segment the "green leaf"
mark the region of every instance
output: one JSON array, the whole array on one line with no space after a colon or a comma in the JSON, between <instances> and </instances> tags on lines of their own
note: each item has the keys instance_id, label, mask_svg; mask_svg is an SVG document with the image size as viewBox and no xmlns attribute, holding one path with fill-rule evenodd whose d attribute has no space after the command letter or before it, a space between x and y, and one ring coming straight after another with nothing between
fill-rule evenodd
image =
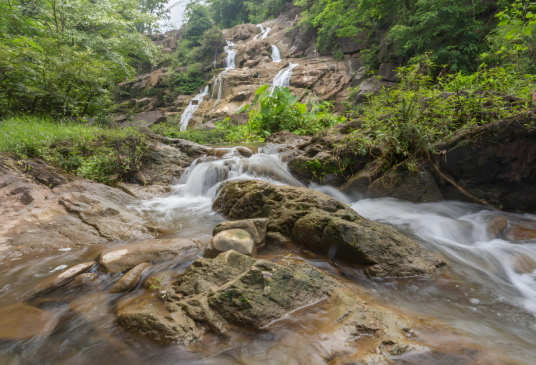
<instances>
[{"instance_id":1,"label":"green leaf","mask_svg":"<svg viewBox=\"0 0 536 365\"><path fill-rule=\"evenodd\" d=\"M268 104L262 104L260 110L261 108L261 112L264 117L268 117L270 113L270 105Z\"/></svg>"},{"instance_id":2,"label":"green leaf","mask_svg":"<svg viewBox=\"0 0 536 365\"><path fill-rule=\"evenodd\" d=\"M300 114L304 115L306 113L307 109L306 104L304 103L300 104L299 102L297 105L297 108L300 113Z\"/></svg>"},{"instance_id":3,"label":"green leaf","mask_svg":"<svg viewBox=\"0 0 536 365\"><path fill-rule=\"evenodd\" d=\"M236 114L239 114L248 109L251 107L249 104L247 104L245 105L238 110Z\"/></svg>"},{"instance_id":4,"label":"green leaf","mask_svg":"<svg viewBox=\"0 0 536 365\"><path fill-rule=\"evenodd\" d=\"M270 86L268 85L264 85L257 89L255 95L259 95L260 94L264 91Z\"/></svg>"}]
</instances>

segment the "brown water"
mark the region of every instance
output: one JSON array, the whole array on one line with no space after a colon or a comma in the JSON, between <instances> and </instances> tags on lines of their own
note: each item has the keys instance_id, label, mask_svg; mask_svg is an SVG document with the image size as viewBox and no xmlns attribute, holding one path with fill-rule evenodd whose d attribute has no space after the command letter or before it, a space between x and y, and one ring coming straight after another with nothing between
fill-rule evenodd
<instances>
[{"instance_id":1,"label":"brown water","mask_svg":"<svg viewBox=\"0 0 536 365\"><path fill-rule=\"evenodd\" d=\"M536 356L536 330L534 314L536 310L536 243L516 244L488 237L484 223L492 216L500 214L472 204L449 202L426 204L409 204L390 199L355 201L351 206L366 217L390 224L418 241L427 249L441 256L450 266L439 275L414 278L368 279L362 268L340 259L330 260L291 244L266 246L257 253L259 257L277 262L290 253L293 260L303 260L343 282L369 304L377 304L407 315L415 321L417 340L430 345L435 350L407 354L391 360L395 364L534 364ZM122 274L99 274L99 280L93 288L70 286L25 302L24 296L40 282L63 269L94 258L104 246L94 247L44 253L2 265L0 277L0 322L10 326L0 326L0 338L10 337L16 340L0 341L0 364L343 364L354 363L350 359L357 353L370 351L370 337L362 336L346 343L330 337L334 321L324 301L305 307L263 329L231 328L223 334L209 334L190 346L157 344L126 331L114 323L116 305L127 297L139 295L143 288L123 295L107 293ZM276 154L257 154L248 160L234 155L224 159L206 158L195 163L168 196L147 201L131 208L149 220L164 225L176 232L172 236L184 237L211 232L213 226L225 218L210 209L219 181L230 179L258 178L295 185L302 185L290 175ZM182 263L178 260L157 263L145 277L168 275L167 281L184 271L191 262ZM536 217L529 215L508 215L508 219L527 226L536 225ZM27 310L34 307L43 310L39 316L27 314ZM337 191L322 186L323 191L339 197Z\"/></svg>"}]
</instances>

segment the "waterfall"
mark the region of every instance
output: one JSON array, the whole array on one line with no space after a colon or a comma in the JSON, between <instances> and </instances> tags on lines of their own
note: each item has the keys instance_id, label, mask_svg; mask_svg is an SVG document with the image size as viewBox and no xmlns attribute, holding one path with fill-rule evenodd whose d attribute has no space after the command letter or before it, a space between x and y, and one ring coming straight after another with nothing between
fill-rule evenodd
<instances>
[{"instance_id":1,"label":"waterfall","mask_svg":"<svg viewBox=\"0 0 536 365\"><path fill-rule=\"evenodd\" d=\"M216 68L217 58L217 48L215 51L213 64L213 68Z\"/></svg>"},{"instance_id":2,"label":"waterfall","mask_svg":"<svg viewBox=\"0 0 536 365\"><path fill-rule=\"evenodd\" d=\"M298 64L289 63L288 67L282 69L277 73L272 82L272 87L278 86L282 87L286 87L290 86L290 79L292 74L292 70L296 67L300 65Z\"/></svg>"},{"instance_id":3,"label":"waterfall","mask_svg":"<svg viewBox=\"0 0 536 365\"><path fill-rule=\"evenodd\" d=\"M234 47L235 45L234 43L230 41L226 41L228 45L224 47L225 52L227 52L227 57L226 55L224 66L226 71L227 70L228 70L236 68L235 63L235 61L236 51L231 49L230 47Z\"/></svg>"},{"instance_id":4,"label":"waterfall","mask_svg":"<svg viewBox=\"0 0 536 365\"><path fill-rule=\"evenodd\" d=\"M261 29L261 33L255 36L253 39L254 40L260 37L261 40L265 39L268 35L271 29L272 28L267 27L262 24L258 24L255 26Z\"/></svg>"},{"instance_id":5,"label":"waterfall","mask_svg":"<svg viewBox=\"0 0 536 365\"><path fill-rule=\"evenodd\" d=\"M180 129L181 131L185 131L188 125L189 120L190 120L195 112L199 107L199 105L202 101L205 95L207 95L209 91L209 87L207 86L203 90L192 99L187 107L181 116ZM194 104L193 101L197 101L197 104Z\"/></svg>"},{"instance_id":6,"label":"waterfall","mask_svg":"<svg viewBox=\"0 0 536 365\"><path fill-rule=\"evenodd\" d=\"M281 57L279 48L275 45L272 45L272 55L271 55L273 62L281 62Z\"/></svg>"}]
</instances>

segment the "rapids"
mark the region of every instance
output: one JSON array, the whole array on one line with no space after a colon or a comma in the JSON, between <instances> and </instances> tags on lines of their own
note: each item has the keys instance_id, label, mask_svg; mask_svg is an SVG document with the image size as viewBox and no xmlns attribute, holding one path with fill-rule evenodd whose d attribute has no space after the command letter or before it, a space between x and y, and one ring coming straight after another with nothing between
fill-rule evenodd
<instances>
[{"instance_id":1,"label":"rapids","mask_svg":"<svg viewBox=\"0 0 536 365\"><path fill-rule=\"evenodd\" d=\"M360 267L340 259L332 260L303 250L293 245L269 245L259 251L259 256L268 259L284 257L290 253L294 259L308 262L369 296L370 300L390 308L418 316L422 322L419 337L432 345L449 349L459 347L467 350L448 358L440 358L429 352L421 362L405 358L393 359L393 364L505 364L501 362L476 361L471 352L476 348L497 352L511 363L533 364L536 345L536 242L516 244L489 236L485 224L493 217L503 214L509 221L536 228L536 216L528 214L510 214L493 211L479 205L457 202L415 204L389 199L364 200L352 201L334 187L311 184L309 188L324 192L349 205L364 217L392 225L441 257L449 266L439 275L409 278L368 279ZM191 347L176 345L162 346L128 333L114 323L114 306L126 297L137 296L136 292L126 294L122 299L116 294L92 293L83 303L73 304L82 294L74 288L67 287L46 299L35 298L32 303L49 311L47 331L28 340L0 343L0 364L307 364L328 364L321 355L317 325L329 317L320 304L301 309L262 330L236 329L217 336L208 334ZM240 148L228 146L216 149L212 156L200 157L187 169L168 195L139 203L129 207L146 219L174 231L169 237L183 237L210 233L214 225L226 219L212 210L211 205L221 181L244 179L260 179L272 183L305 186L290 174L277 145L248 145L255 154L249 158L242 157ZM0 279L0 302L3 307L20 301L30 289L62 265L70 266L93 258L102 246L54 252L45 257L18 261L3 269ZM178 272L185 270L190 263L178 264L171 261L155 265L148 276L171 270ZM120 273L102 276L109 286L120 277ZM454 328L455 336L445 325ZM301 329L300 335L293 334L296 329ZM84 305L90 306L92 310L83 310Z\"/></svg>"}]
</instances>

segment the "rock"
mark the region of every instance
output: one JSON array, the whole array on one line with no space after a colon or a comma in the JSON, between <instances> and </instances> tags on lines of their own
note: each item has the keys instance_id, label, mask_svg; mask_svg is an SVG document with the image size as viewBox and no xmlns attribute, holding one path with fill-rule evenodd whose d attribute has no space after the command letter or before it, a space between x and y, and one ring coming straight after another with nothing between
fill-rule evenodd
<instances>
[{"instance_id":1,"label":"rock","mask_svg":"<svg viewBox=\"0 0 536 365\"><path fill-rule=\"evenodd\" d=\"M144 186L122 182L118 182L113 185L126 193L131 195L137 198L144 199L149 199L161 196L171 191L171 188L169 186L153 185Z\"/></svg>"},{"instance_id":2,"label":"rock","mask_svg":"<svg viewBox=\"0 0 536 365\"><path fill-rule=\"evenodd\" d=\"M266 240L266 232L268 223L267 219L259 218L261 219L252 219L240 220L224 222L220 223L214 227L212 234L215 236L220 232L232 229L240 229L245 231L250 234L257 248L263 246Z\"/></svg>"},{"instance_id":3,"label":"rock","mask_svg":"<svg viewBox=\"0 0 536 365\"><path fill-rule=\"evenodd\" d=\"M248 123L249 119L249 115L246 113L243 113L239 114L232 114L230 117L230 122L234 125L245 125Z\"/></svg>"},{"instance_id":4,"label":"rock","mask_svg":"<svg viewBox=\"0 0 536 365\"><path fill-rule=\"evenodd\" d=\"M55 275L51 277L39 284L35 290L30 295L36 295L44 293L58 288L66 284L73 279L79 275L92 268L96 263L95 261L91 261L76 265L68 269L61 273Z\"/></svg>"},{"instance_id":5,"label":"rock","mask_svg":"<svg viewBox=\"0 0 536 365\"><path fill-rule=\"evenodd\" d=\"M75 279L66 285L66 288L71 289L76 289L81 288L85 290L92 290L100 288L104 284L106 277L102 275L100 275L93 273L83 273L78 275Z\"/></svg>"},{"instance_id":6,"label":"rock","mask_svg":"<svg viewBox=\"0 0 536 365\"><path fill-rule=\"evenodd\" d=\"M355 198L362 198L365 193L375 180L383 174L383 161L379 159L370 162L361 170L355 174L350 177L347 182L342 185L339 189L344 193L349 196Z\"/></svg>"},{"instance_id":7,"label":"rock","mask_svg":"<svg viewBox=\"0 0 536 365\"><path fill-rule=\"evenodd\" d=\"M173 342L190 343L200 338L204 332L204 328L197 325L195 321L187 316L172 303L165 303L156 297L156 293L148 292L145 295L131 300L126 303L122 303L117 310L117 323L130 331L144 336L159 342L169 343Z\"/></svg>"},{"instance_id":8,"label":"rock","mask_svg":"<svg viewBox=\"0 0 536 365\"><path fill-rule=\"evenodd\" d=\"M242 229L230 229L219 232L215 235L210 242L205 252L206 257L214 257L221 253L233 250L245 255L253 255L256 251L255 243L250 234L246 231Z\"/></svg>"},{"instance_id":9,"label":"rock","mask_svg":"<svg viewBox=\"0 0 536 365\"><path fill-rule=\"evenodd\" d=\"M101 269L107 272L113 273L130 269L144 262L164 260L177 259L183 262L189 260L206 247L210 239L209 235L190 238L157 239L138 242L117 247L110 248L105 250L99 255L98 260Z\"/></svg>"},{"instance_id":10,"label":"rock","mask_svg":"<svg viewBox=\"0 0 536 365\"><path fill-rule=\"evenodd\" d=\"M217 128L215 124L209 122L209 123L202 124L199 128L199 129L206 130L215 130Z\"/></svg>"},{"instance_id":11,"label":"rock","mask_svg":"<svg viewBox=\"0 0 536 365\"><path fill-rule=\"evenodd\" d=\"M525 127L531 123L531 118L520 115L496 122L484 124L473 129L460 131L448 141L439 143L435 146L435 150L441 153L434 157L434 164L445 174L449 176L460 186L471 194L491 204L508 211L536 212L536 130ZM438 185L446 199L451 200L474 201L463 194L449 182L437 178ZM433 174L435 170L433 166L430 170Z\"/></svg>"},{"instance_id":12,"label":"rock","mask_svg":"<svg viewBox=\"0 0 536 365\"><path fill-rule=\"evenodd\" d=\"M110 315L108 312L109 308L109 301L114 297L110 295L103 293L93 293L95 294L86 295L76 299L69 304L69 309L76 313L86 321L94 323Z\"/></svg>"},{"instance_id":13,"label":"rock","mask_svg":"<svg viewBox=\"0 0 536 365\"><path fill-rule=\"evenodd\" d=\"M141 113L137 115L133 118L132 122L128 122L122 123L121 127L147 127L154 124L159 124L167 121L167 118L163 112L156 110L152 110L154 111L149 111Z\"/></svg>"},{"instance_id":14,"label":"rock","mask_svg":"<svg viewBox=\"0 0 536 365\"><path fill-rule=\"evenodd\" d=\"M413 241L390 227L379 223L369 221L362 217L349 207L323 193L304 188L276 185L257 180L225 182L213 204L214 209L232 219L251 218L269 218L267 232L278 232L285 236L291 237L293 241L321 254L327 254L330 249L338 256L367 266L366 272L373 276L406 276L431 274L444 264Z\"/></svg>"},{"instance_id":15,"label":"rock","mask_svg":"<svg viewBox=\"0 0 536 365\"><path fill-rule=\"evenodd\" d=\"M421 170L417 172L413 172L406 170L392 168L381 177L373 182L367 189L364 195L364 198L374 199L375 198L390 197L405 201L416 202L435 202L444 200L444 199L432 175L426 170Z\"/></svg>"},{"instance_id":16,"label":"rock","mask_svg":"<svg viewBox=\"0 0 536 365\"><path fill-rule=\"evenodd\" d=\"M487 225L487 230L491 237L496 238L498 237L500 233L504 231L507 228L508 224L508 220L505 218L501 216L497 216L490 220Z\"/></svg>"},{"instance_id":17,"label":"rock","mask_svg":"<svg viewBox=\"0 0 536 365\"><path fill-rule=\"evenodd\" d=\"M46 337L51 333L55 326L59 317L55 314L24 304L14 304L0 309L0 340L9 340L16 341L25 340L36 337Z\"/></svg>"},{"instance_id":18,"label":"rock","mask_svg":"<svg viewBox=\"0 0 536 365\"><path fill-rule=\"evenodd\" d=\"M279 232L268 232L267 235L267 239L274 243L284 243L289 242L292 240Z\"/></svg>"},{"instance_id":19,"label":"rock","mask_svg":"<svg viewBox=\"0 0 536 365\"><path fill-rule=\"evenodd\" d=\"M357 70L355 75L352 80L352 87L356 87L360 85L366 78L367 74L367 71L365 66L362 66Z\"/></svg>"},{"instance_id":20,"label":"rock","mask_svg":"<svg viewBox=\"0 0 536 365\"><path fill-rule=\"evenodd\" d=\"M141 263L133 268L129 271L110 289L109 293L113 294L125 292L131 289L139 282L141 278L152 266L150 263Z\"/></svg>"},{"instance_id":21,"label":"rock","mask_svg":"<svg viewBox=\"0 0 536 365\"><path fill-rule=\"evenodd\" d=\"M397 73L395 70L400 66L395 64L389 63L383 63L380 65L379 72L380 76L384 78L389 81L394 81L394 82L398 81L397 77Z\"/></svg>"},{"instance_id":22,"label":"rock","mask_svg":"<svg viewBox=\"0 0 536 365\"><path fill-rule=\"evenodd\" d=\"M199 258L176 281L171 288L173 293L166 302L156 299L156 294L148 293L135 299L118 304L117 321L123 327L157 341L189 343L200 338L207 331L218 333L224 332L230 326L242 326L250 328L259 328L268 326L275 321L286 316L293 316L292 312L298 309L304 310L313 303L325 319L314 328L328 338L338 340L323 343L327 353L343 353L348 340L364 335L369 339L365 348L370 350L353 353L352 361L356 362L373 354L379 358L398 355L411 351L427 349L423 345L414 340L413 323L405 318L380 307L370 307L337 281L313 267L300 261L291 261L283 265L265 260L256 260L231 250L219 255L214 259ZM301 334L298 327L295 332Z\"/></svg>"},{"instance_id":23,"label":"rock","mask_svg":"<svg viewBox=\"0 0 536 365\"><path fill-rule=\"evenodd\" d=\"M528 228L518 225L512 225L503 233L507 240L514 242L536 242L536 230Z\"/></svg>"},{"instance_id":24,"label":"rock","mask_svg":"<svg viewBox=\"0 0 536 365\"><path fill-rule=\"evenodd\" d=\"M233 148L238 152L238 153L244 157L248 158L252 156L253 154L253 153L249 148L241 146Z\"/></svg>"},{"instance_id":25,"label":"rock","mask_svg":"<svg viewBox=\"0 0 536 365\"><path fill-rule=\"evenodd\" d=\"M374 95L380 92L384 88L388 89L393 88L398 86L398 84L394 82L387 81L383 81L377 78L369 78L361 83L358 94L356 98L356 102L362 102L366 101L367 97Z\"/></svg>"},{"instance_id":26,"label":"rock","mask_svg":"<svg viewBox=\"0 0 536 365\"><path fill-rule=\"evenodd\" d=\"M308 141L312 137L304 136L299 136L293 133L286 131L278 131L280 132L273 133L265 138L265 142L269 143L284 144L289 144L293 143L298 144Z\"/></svg>"}]
</instances>

